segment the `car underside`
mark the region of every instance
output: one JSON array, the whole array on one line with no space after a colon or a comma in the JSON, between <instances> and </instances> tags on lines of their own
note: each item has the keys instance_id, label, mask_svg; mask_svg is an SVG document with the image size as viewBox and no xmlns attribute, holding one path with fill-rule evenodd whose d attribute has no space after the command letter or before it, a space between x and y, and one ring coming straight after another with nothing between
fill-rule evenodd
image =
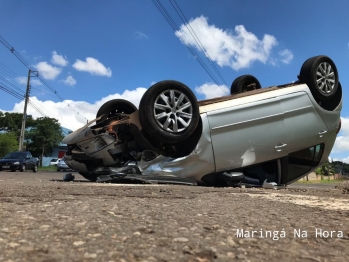
<instances>
[{"instance_id":1,"label":"car underside","mask_svg":"<svg viewBox=\"0 0 349 262\"><path fill-rule=\"evenodd\" d=\"M238 186L262 186L266 187L285 186L306 175L327 160L340 128L340 112L342 105L342 90L334 63L327 56L318 56L308 59L302 66L298 81L290 84L263 88L255 77L247 75L236 78L231 87L231 95L208 100L197 101L191 90L180 82L169 80L160 82L152 86L143 96L138 110L130 101L119 99L108 101L97 112L96 119L70 134L62 141L69 146L65 158L68 165L90 181L108 182L135 181L150 183L170 183L194 185Z\"/></svg>"}]
</instances>

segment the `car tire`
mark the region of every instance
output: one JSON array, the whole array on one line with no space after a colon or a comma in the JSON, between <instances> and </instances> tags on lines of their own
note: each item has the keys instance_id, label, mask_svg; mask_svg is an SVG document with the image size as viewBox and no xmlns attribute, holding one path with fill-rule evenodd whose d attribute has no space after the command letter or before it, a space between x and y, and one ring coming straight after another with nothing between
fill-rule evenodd
<instances>
[{"instance_id":1,"label":"car tire","mask_svg":"<svg viewBox=\"0 0 349 262\"><path fill-rule=\"evenodd\" d=\"M34 171L36 173L38 170L38 166L36 164L33 169L33 173Z\"/></svg>"},{"instance_id":2,"label":"car tire","mask_svg":"<svg viewBox=\"0 0 349 262\"><path fill-rule=\"evenodd\" d=\"M315 98L321 101L325 101L331 99L336 93L338 89L338 85L339 81L338 76L338 72L335 64L329 57L325 56L316 56L308 59L304 62L301 68L300 73L300 81L308 85L309 88Z\"/></svg>"},{"instance_id":3,"label":"car tire","mask_svg":"<svg viewBox=\"0 0 349 262\"><path fill-rule=\"evenodd\" d=\"M251 75L243 75L238 77L232 82L231 89L231 94L236 94L245 92L261 88L261 85L257 78Z\"/></svg>"},{"instance_id":4,"label":"car tire","mask_svg":"<svg viewBox=\"0 0 349 262\"><path fill-rule=\"evenodd\" d=\"M19 168L20 172L24 172L26 169L26 167L24 163L20 168L20 170Z\"/></svg>"},{"instance_id":5,"label":"car tire","mask_svg":"<svg viewBox=\"0 0 349 262\"><path fill-rule=\"evenodd\" d=\"M152 140L167 144L171 144L181 142L191 135L195 130L199 122L200 116L198 102L193 92L184 84L177 81L169 80L156 83L147 90L140 101L139 112L140 121L142 128L145 132Z\"/></svg>"},{"instance_id":6,"label":"car tire","mask_svg":"<svg viewBox=\"0 0 349 262\"><path fill-rule=\"evenodd\" d=\"M11 172L15 172L17 170L11 169Z\"/></svg>"},{"instance_id":7,"label":"car tire","mask_svg":"<svg viewBox=\"0 0 349 262\"><path fill-rule=\"evenodd\" d=\"M57 172L60 172L60 169L57 169Z\"/></svg>"},{"instance_id":8,"label":"car tire","mask_svg":"<svg viewBox=\"0 0 349 262\"><path fill-rule=\"evenodd\" d=\"M96 115L96 118L103 116L98 120L96 121L96 125L97 124L105 120L114 116L118 113L130 114L136 111L137 109L135 105L128 101L123 99L115 99L107 102L102 105L99 109Z\"/></svg>"},{"instance_id":9,"label":"car tire","mask_svg":"<svg viewBox=\"0 0 349 262\"><path fill-rule=\"evenodd\" d=\"M90 175L87 173L79 172L80 175L86 179L92 182L96 182L97 178L97 176Z\"/></svg>"}]
</instances>

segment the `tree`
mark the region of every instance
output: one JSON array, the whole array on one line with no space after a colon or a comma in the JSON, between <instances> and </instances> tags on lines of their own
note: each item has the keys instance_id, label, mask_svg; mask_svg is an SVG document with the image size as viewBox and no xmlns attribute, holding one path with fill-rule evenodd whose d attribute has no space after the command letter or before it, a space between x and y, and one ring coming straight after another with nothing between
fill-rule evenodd
<instances>
[{"instance_id":1,"label":"tree","mask_svg":"<svg viewBox=\"0 0 349 262\"><path fill-rule=\"evenodd\" d=\"M57 119L46 117L42 117L37 119L36 118L34 125L30 130L26 132L25 138L27 141L26 145L27 149L34 155L40 155L42 160L44 156L49 156L53 151L53 147L58 146L64 137L59 123Z\"/></svg>"},{"instance_id":2,"label":"tree","mask_svg":"<svg viewBox=\"0 0 349 262\"><path fill-rule=\"evenodd\" d=\"M18 148L18 143L17 138L15 133L9 132L11 133L0 133L0 158L4 157L7 153L14 151L16 151Z\"/></svg>"},{"instance_id":3,"label":"tree","mask_svg":"<svg viewBox=\"0 0 349 262\"><path fill-rule=\"evenodd\" d=\"M334 177L335 171L336 170L332 167L331 163L329 163L328 161L326 162L320 167L315 170L315 172L317 175L321 175L321 179L323 179L323 176L327 176L329 178L332 174Z\"/></svg>"},{"instance_id":4,"label":"tree","mask_svg":"<svg viewBox=\"0 0 349 262\"><path fill-rule=\"evenodd\" d=\"M0 131L7 132L11 132L15 134L18 140L20 135L20 131L22 126L22 120L23 114L19 113L12 113L6 112L4 113L0 111ZM26 128L33 126L35 121L32 117L27 117L26 122Z\"/></svg>"}]
</instances>

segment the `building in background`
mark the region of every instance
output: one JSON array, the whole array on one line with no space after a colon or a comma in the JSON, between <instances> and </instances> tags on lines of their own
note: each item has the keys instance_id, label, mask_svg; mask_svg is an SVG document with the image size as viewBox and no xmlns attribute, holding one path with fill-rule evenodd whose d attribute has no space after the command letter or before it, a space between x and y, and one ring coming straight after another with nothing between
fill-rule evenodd
<instances>
[{"instance_id":1,"label":"building in background","mask_svg":"<svg viewBox=\"0 0 349 262\"><path fill-rule=\"evenodd\" d=\"M52 158L63 158L68 149L66 144L60 143L59 146L53 148L53 152L52 152L51 156L45 157L43 158L42 165L45 166L49 166L49 164ZM64 137L68 135L68 134L72 132L73 131L64 127L61 127L62 131L62 133L64 136Z\"/></svg>"}]
</instances>

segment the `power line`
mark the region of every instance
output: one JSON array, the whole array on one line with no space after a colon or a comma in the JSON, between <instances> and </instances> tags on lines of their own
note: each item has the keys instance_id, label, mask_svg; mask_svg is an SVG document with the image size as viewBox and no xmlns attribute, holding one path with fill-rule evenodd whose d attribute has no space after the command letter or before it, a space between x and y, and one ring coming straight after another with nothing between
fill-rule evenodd
<instances>
[{"instance_id":1,"label":"power line","mask_svg":"<svg viewBox=\"0 0 349 262\"><path fill-rule=\"evenodd\" d=\"M16 92L17 96L19 94L23 99L24 97L24 93L23 89L22 89L16 85L15 85L9 81L12 80L15 82L17 81L13 80L13 77L9 78L6 78L0 75L0 82L1 80L6 87L8 91L9 89L12 93ZM33 105L33 107L34 109L42 115L44 116L48 116L46 114L42 113L42 110L37 107L35 109ZM48 110L43 107L44 110L47 111L49 111ZM18 77L14 74L13 72L14 77ZM14 90L15 88L16 90L16 91Z\"/></svg>"},{"instance_id":2,"label":"power line","mask_svg":"<svg viewBox=\"0 0 349 262\"><path fill-rule=\"evenodd\" d=\"M1 76L0 75L0 80L7 83L7 84L11 86L20 92L25 92L23 90L12 83L5 78Z\"/></svg>"},{"instance_id":3,"label":"power line","mask_svg":"<svg viewBox=\"0 0 349 262\"><path fill-rule=\"evenodd\" d=\"M0 61L0 67L1 67L0 69L4 72L9 76L13 77L17 77L17 75L3 63Z\"/></svg>"},{"instance_id":4,"label":"power line","mask_svg":"<svg viewBox=\"0 0 349 262\"><path fill-rule=\"evenodd\" d=\"M186 43L190 43L189 42L169 13L168 13L166 9L159 0L152 0L152 1L155 6L175 32L179 32L178 33L182 39ZM214 75L204 62L196 51L191 45L187 45L185 44L185 45L193 56L198 62L201 66L216 84L218 86L222 89L224 93L226 93L226 89L225 91L218 82L215 76ZM219 77L223 83L223 84L227 85L224 79L219 72L217 68L214 64L207 54L207 53L203 46L198 43L199 41L198 36L195 37L192 35L196 33L192 29L193 33L188 29L195 41L197 41L199 47L203 47L201 48L209 62L211 60L211 64L215 70ZM171 2L172 5L177 13L180 17L184 24L190 24L185 22L186 21L188 22L183 13L180 9L177 3L176 4L178 8L178 11L175 7ZM180 14L181 12L182 16Z\"/></svg>"},{"instance_id":5,"label":"power line","mask_svg":"<svg viewBox=\"0 0 349 262\"><path fill-rule=\"evenodd\" d=\"M43 112L41 110L30 98L29 100L29 104L38 112L39 112L42 116L47 117L49 116L47 115Z\"/></svg>"},{"instance_id":6,"label":"power line","mask_svg":"<svg viewBox=\"0 0 349 262\"><path fill-rule=\"evenodd\" d=\"M9 43L8 43L4 37L0 35L0 43L1 43L19 59L22 64L26 66L29 70L34 71L36 70L18 53ZM74 110L70 105L66 103L59 93L49 85L47 83L38 73L37 75L38 79L48 88L63 102L77 115L78 115L86 120L87 120L87 118L80 115L80 113Z\"/></svg>"},{"instance_id":7,"label":"power line","mask_svg":"<svg viewBox=\"0 0 349 262\"><path fill-rule=\"evenodd\" d=\"M5 86L3 86L0 82L0 89L19 99L22 100L24 97L24 95L20 94L12 89Z\"/></svg>"},{"instance_id":8,"label":"power line","mask_svg":"<svg viewBox=\"0 0 349 262\"><path fill-rule=\"evenodd\" d=\"M227 86L229 86L228 85L223 77L220 73L216 65L211 58L205 48L202 44L200 40L196 34L194 30L191 26L189 22L185 16L181 9L177 3L176 0L169 0L171 4L181 19L183 23L186 27L201 50L205 55L207 59L219 77L223 83ZM174 1L175 5L173 3Z\"/></svg>"},{"instance_id":9,"label":"power line","mask_svg":"<svg viewBox=\"0 0 349 262\"><path fill-rule=\"evenodd\" d=\"M21 94L16 91L13 89L0 83L0 89L15 97L16 98L20 99L18 100L23 100L24 96L25 98L24 94ZM44 116L48 117L33 101L29 99L29 102L34 109L43 116Z\"/></svg>"},{"instance_id":10,"label":"power line","mask_svg":"<svg viewBox=\"0 0 349 262\"><path fill-rule=\"evenodd\" d=\"M168 12L167 11L165 7L163 6L159 0L152 0L153 3L161 14L162 14L165 19L175 32L179 32L179 33L184 41L188 42L185 36L181 31L179 27ZM196 59L206 72L217 85L220 86L220 85L210 70L202 60L198 54L197 54L195 49L189 45L185 45L191 53L195 59Z\"/></svg>"}]
</instances>

